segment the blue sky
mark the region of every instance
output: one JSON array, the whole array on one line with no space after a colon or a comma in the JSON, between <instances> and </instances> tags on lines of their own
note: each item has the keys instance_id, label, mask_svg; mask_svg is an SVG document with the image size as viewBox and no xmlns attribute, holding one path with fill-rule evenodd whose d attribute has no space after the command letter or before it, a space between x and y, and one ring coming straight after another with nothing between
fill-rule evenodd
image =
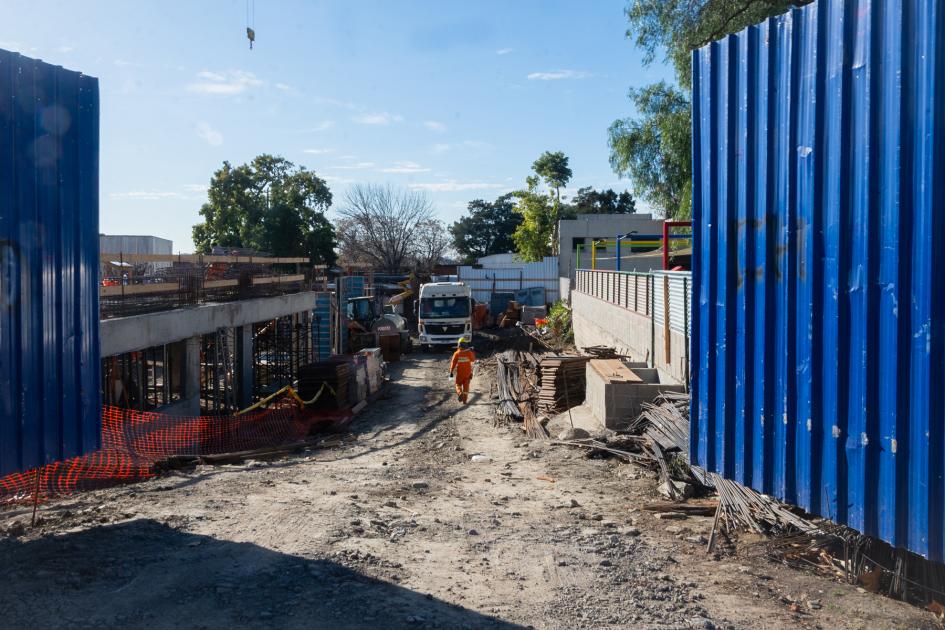
<instances>
[{"instance_id":1,"label":"blue sky","mask_svg":"<svg viewBox=\"0 0 945 630\"><path fill-rule=\"evenodd\" d=\"M62 2L7 0L0 23L0 46L98 77L101 91L101 230L106 233L151 234L173 239L175 251L191 251L190 235L212 173L225 160L240 164L263 152L281 155L325 177L339 206L346 188L356 182L385 182L428 192L444 222L456 221L472 198L490 199L521 186L533 160L545 150L563 150L570 158L574 176L571 186L630 187L609 169L606 129L615 118L632 114L626 89L673 76L664 65L642 66L640 53L625 37L624 0L419 1L308 1L254 0L255 49L250 51L245 36L247 0Z\"/></svg>"}]
</instances>

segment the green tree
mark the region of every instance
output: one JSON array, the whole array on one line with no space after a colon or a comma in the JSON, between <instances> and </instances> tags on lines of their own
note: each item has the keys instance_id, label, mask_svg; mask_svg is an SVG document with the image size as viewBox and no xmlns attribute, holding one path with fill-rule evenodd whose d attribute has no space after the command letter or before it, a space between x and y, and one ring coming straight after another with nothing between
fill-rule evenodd
<instances>
[{"instance_id":1,"label":"green tree","mask_svg":"<svg viewBox=\"0 0 945 630\"><path fill-rule=\"evenodd\" d=\"M511 194L504 194L492 202L476 199L468 203L468 215L462 217L448 228L453 240L453 247L464 262L471 263L480 257L499 253L512 252L515 248L513 234L523 220L522 216L515 211L515 197Z\"/></svg>"},{"instance_id":2,"label":"green tree","mask_svg":"<svg viewBox=\"0 0 945 630\"><path fill-rule=\"evenodd\" d=\"M538 176L529 176L526 181L527 189L512 193L517 201L515 209L522 219L521 224L516 228L513 237L517 252L522 259L528 262L535 262L540 261L552 252L552 238L556 227L555 212L552 203L552 197L542 191L539 187L540 182Z\"/></svg>"},{"instance_id":3,"label":"green tree","mask_svg":"<svg viewBox=\"0 0 945 630\"><path fill-rule=\"evenodd\" d=\"M678 89L662 81L638 90L632 89L629 94L638 112L638 118L616 120L609 129L610 163L617 174L630 177L638 194L669 218L689 217L691 178L691 112L688 98Z\"/></svg>"},{"instance_id":4,"label":"green tree","mask_svg":"<svg viewBox=\"0 0 945 630\"><path fill-rule=\"evenodd\" d=\"M675 68L679 84L688 90L691 80L691 51L720 38L790 9L808 4L814 0L630 0L625 11L629 24L626 36L634 40L637 46L644 51L644 63L648 64L655 60L658 54L662 51Z\"/></svg>"},{"instance_id":5,"label":"green tree","mask_svg":"<svg viewBox=\"0 0 945 630\"><path fill-rule=\"evenodd\" d=\"M549 189L551 200L552 215L551 220L552 230L551 237L551 253L557 254L557 232L561 206L561 188L565 187L571 179L573 174L569 166L569 158L561 151L554 152L546 151L532 165L533 170Z\"/></svg>"},{"instance_id":6,"label":"green tree","mask_svg":"<svg viewBox=\"0 0 945 630\"><path fill-rule=\"evenodd\" d=\"M713 41L796 6L808 4L814 0L630 0L625 11L629 26L626 33L644 53L644 64L650 64L662 52L675 68L677 83L685 92L664 82L630 90L629 97L636 107L639 116L615 121L609 128L610 160L615 173L632 178L636 194L672 219L690 216L691 178L691 110L687 94L691 81L691 51Z\"/></svg>"},{"instance_id":7,"label":"green tree","mask_svg":"<svg viewBox=\"0 0 945 630\"><path fill-rule=\"evenodd\" d=\"M612 189L598 191L591 187L584 187L579 189L573 198L561 211L561 218L573 218L580 214L627 214L636 212L635 200L629 191L618 193Z\"/></svg>"},{"instance_id":8,"label":"green tree","mask_svg":"<svg viewBox=\"0 0 945 630\"><path fill-rule=\"evenodd\" d=\"M326 183L315 174L280 157L262 154L249 163L234 167L227 161L213 174L208 191L208 201L199 209L204 221L193 226L193 239L198 253L207 253L215 246L249 248L279 256L307 256L315 263L334 264L336 258L334 230L324 214L332 204L332 195Z\"/></svg>"}]
</instances>

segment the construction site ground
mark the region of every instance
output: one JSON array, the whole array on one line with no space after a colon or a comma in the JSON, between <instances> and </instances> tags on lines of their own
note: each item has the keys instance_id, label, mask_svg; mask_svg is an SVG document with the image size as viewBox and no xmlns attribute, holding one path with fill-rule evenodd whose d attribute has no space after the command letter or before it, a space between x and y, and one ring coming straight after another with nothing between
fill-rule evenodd
<instances>
[{"instance_id":1,"label":"construction site ground","mask_svg":"<svg viewBox=\"0 0 945 630\"><path fill-rule=\"evenodd\" d=\"M489 369L476 376L469 406L459 405L447 377L448 354L415 354L391 367L391 382L383 395L360 414L335 445L277 459L173 472L148 482L63 498L40 507L38 527L30 528L28 505L0 512L0 625L4 628L400 628L648 628L906 628L939 627L931 613L847 585L780 566L762 557L708 556L705 549L712 517L665 521L638 508L657 497L653 475L617 460L588 458L578 450L526 439L519 426L495 427Z\"/></svg>"}]
</instances>

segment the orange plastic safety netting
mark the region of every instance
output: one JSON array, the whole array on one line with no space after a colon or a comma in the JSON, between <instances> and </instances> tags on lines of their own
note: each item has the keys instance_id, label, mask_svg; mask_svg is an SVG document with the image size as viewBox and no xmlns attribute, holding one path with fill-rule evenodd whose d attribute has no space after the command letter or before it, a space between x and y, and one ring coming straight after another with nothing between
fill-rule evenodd
<instances>
[{"instance_id":1,"label":"orange plastic safety netting","mask_svg":"<svg viewBox=\"0 0 945 630\"><path fill-rule=\"evenodd\" d=\"M304 439L310 431L310 420L294 401L288 397L272 404L266 409L240 415L184 417L151 412L140 412L107 406L102 408L102 448L86 455L0 478L0 504L33 500L38 495L38 500L79 491L91 490L155 477L155 463L175 455L207 455L249 450L288 443Z\"/></svg>"}]
</instances>

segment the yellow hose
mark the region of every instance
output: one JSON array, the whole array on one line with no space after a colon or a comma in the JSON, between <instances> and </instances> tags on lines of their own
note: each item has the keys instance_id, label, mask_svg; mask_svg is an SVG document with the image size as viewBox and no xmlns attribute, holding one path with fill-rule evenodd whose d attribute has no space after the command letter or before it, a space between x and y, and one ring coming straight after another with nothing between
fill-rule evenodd
<instances>
[{"instance_id":1,"label":"yellow hose","mask_svg":"<svg viewBox=\"0 0 945 630\"><path fill-rule=\"evenodd\" d=\"M315 403L320 397L326 388L334 395L336 395L335 391L327 382L323 382L322 386L313 398L305 402L291 386L286 386L269 396L246 408L235 413L234 415L239 416L266 405L274 399L284 394L288 394L292 398L301 406L307 406Z\"/></svg>"}]
</instances>

